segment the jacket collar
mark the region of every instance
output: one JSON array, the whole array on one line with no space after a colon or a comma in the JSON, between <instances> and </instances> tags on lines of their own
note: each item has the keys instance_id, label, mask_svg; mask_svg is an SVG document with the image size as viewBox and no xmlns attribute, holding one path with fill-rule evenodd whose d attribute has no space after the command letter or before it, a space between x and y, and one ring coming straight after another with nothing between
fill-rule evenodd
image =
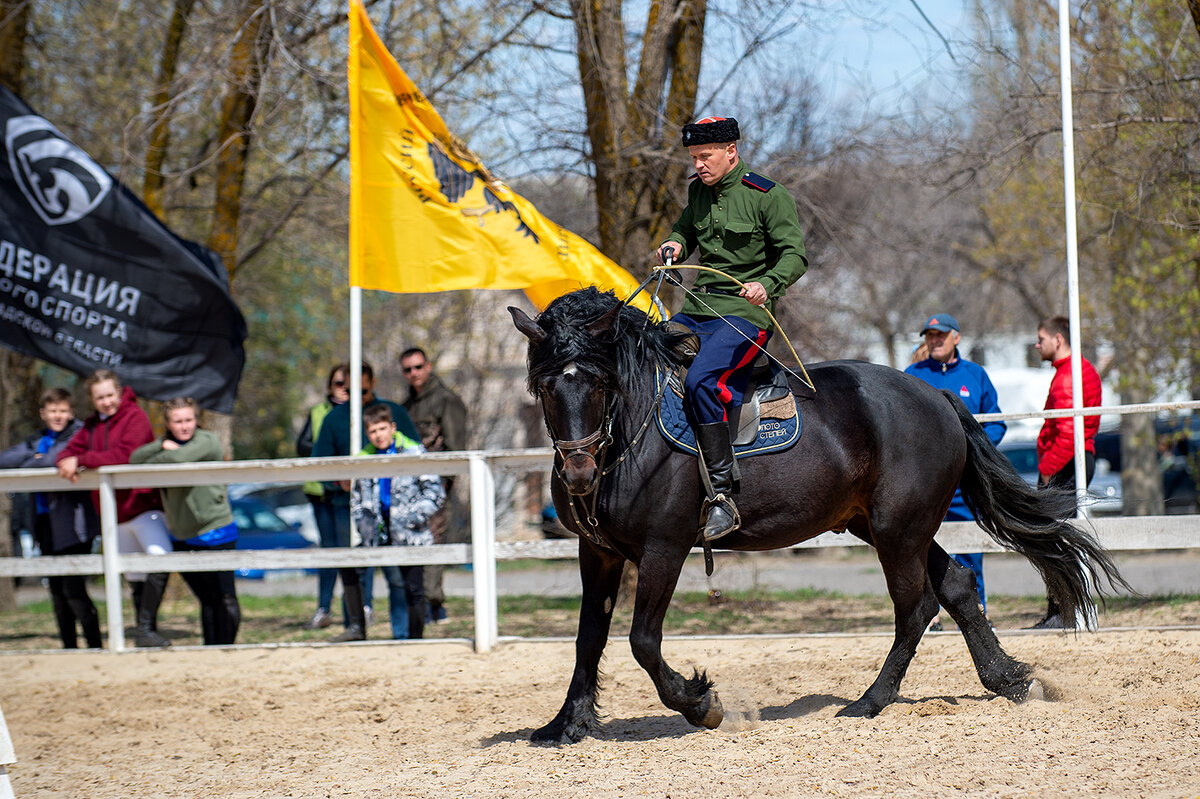
<instances>
[{"instance_id":1,"label":"jacket collar","mask_svg":"<svg viewBox=\"0 0 1200 799\"><path fill-rule=\"evenodd\" d=\"M744 175L750 171L745 161L739 158L739 161L730 172L714 185L710 188L718 193L723 193L739 183Z\"/></svg>"}]
</instances>

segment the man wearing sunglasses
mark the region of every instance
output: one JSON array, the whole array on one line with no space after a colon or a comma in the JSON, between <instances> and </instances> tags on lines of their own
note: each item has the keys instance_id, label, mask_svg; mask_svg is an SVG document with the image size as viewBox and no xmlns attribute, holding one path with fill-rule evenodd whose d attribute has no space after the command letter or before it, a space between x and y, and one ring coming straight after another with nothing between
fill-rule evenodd
<instances>
[{"instance_id":1,"label":"man wearing sunglasses","mask_svg":"<svg viewBox=\"0 0 1200 799\"><path fill-rule=\"evenodd\" d=\"M400 355L400 364L410 391L402 404L418 428L421 442L428 452L465 450L467 445L466 409L462 399L433 372L431 362L423 349L414 347L406 350ZM442 476L447 502L430 520L435 543L464 543L470 540L462 521L461 504L452 493L454 476ZM426 565L424 573L429 622L445 620L443 579L444 565Z\"/></svg>"},{"instance_id":2,"label":"man wearing sunglasses","mask_svg":"<svg viewBox=\"0 0 1200 799\"><path fill-rule=\"evenodd\" d=\"M346 607L346 630L331 640L335 642L365 640L368 621L362 577L371 572L351 568L340 568L338 572L343 584L343 597ZM311 451L313 457L351 456L350 418L351 401L333 407L325 416ZM374 390L375 382L373 367L364 360L362 364L362 411L379 404L386 404L391 410L393 419L399 431L411 439L418 439L418 432L405 409L396 403L376 397ZM332 505L338 537L338 546L351 546L351 523L348 491L335 481L323 482L326 500ZM367 441L365 425L360 440Z\"/></svg>"}]
</instances>

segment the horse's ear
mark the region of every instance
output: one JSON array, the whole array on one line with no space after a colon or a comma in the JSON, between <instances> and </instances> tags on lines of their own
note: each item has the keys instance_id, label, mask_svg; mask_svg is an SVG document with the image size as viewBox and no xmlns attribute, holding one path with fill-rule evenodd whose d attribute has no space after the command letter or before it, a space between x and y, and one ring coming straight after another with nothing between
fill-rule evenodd
<instances>
[{"instance_id":1,"label":"horse's ear","mask_svg":"<svg viewBox=\"0 0 1200 799\"><path fill-rule=\"evenodd\" d=\"M540 344L547 338L548 334L520 308L509 306L508 309L518 330L531 340L535 344Z\"/></svg>"},{"instance_id":2,"label":"horse's ear","mask_svg":"<svg viewBox=\"0 0 1200 799\"><path fill-rule=\"evenodd\" d=\"M617 303L612 309L596 319L588 323L585 329L588 334L596 338L607 336L611 334L623 306Z\"/></svg>"}]
</instances>

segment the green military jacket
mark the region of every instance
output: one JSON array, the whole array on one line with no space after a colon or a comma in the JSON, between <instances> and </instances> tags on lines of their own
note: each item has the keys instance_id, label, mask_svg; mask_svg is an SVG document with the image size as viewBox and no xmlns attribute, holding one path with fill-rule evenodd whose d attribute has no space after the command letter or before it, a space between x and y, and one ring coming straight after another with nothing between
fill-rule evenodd
<instances>
[{"instance_id":1,"label":"green military jacket","mask_svg":"<svg viewBox=\"0 0 1200 799\"><path fill-rule=\"evenodd\" d=\"M768 294L766 306L773 316L775 302L806 270L808 265L795 201L783 186L774 183L765 191L742 180L751 172L744 162L739 162L730 173L712 187L697 179L689 186L688 203L666 240L681 243L685 257L698 248L701 265L722 271L742 282L760 282ZM700 289L708 288L738 292L739 285L710 272L699 272L695 285L700 297L688 296L680 312L694 317L735 316L748 320L761 329L770 330L773 326L770 318L762 309L739 296L699 293ZM751 178L762 187L771 182Z\"/></svg>"}]
</instances>

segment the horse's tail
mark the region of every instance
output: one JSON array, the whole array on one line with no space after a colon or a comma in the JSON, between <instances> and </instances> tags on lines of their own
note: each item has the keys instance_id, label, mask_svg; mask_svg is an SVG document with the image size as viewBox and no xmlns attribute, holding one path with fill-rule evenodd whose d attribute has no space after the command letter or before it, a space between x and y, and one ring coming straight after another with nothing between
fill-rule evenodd
<instances>
[{"instance_id":1,"label":"horse's tail","mask_svg":"<svg viewBox=\"0 0 1200 799\"><path fill-rule=\"evenodd\" d=\"M1077 507L1075 493L1071 490L1032 487L1023 480L1007 459L991 442L986 433L957 396L943 391L955 409L966 435L968 454L960 485L963 499L975 516L978 524L998 543L1025 556L1042 577L1049 597L1057 603L1064 619L1074 619L1077 610L1088 606L1088 579L1099 591L1102 575L1109 585L1132 589L1119 572L1111 557L1090 532L1072 522Z\"/></svg>"}]
</instances>

